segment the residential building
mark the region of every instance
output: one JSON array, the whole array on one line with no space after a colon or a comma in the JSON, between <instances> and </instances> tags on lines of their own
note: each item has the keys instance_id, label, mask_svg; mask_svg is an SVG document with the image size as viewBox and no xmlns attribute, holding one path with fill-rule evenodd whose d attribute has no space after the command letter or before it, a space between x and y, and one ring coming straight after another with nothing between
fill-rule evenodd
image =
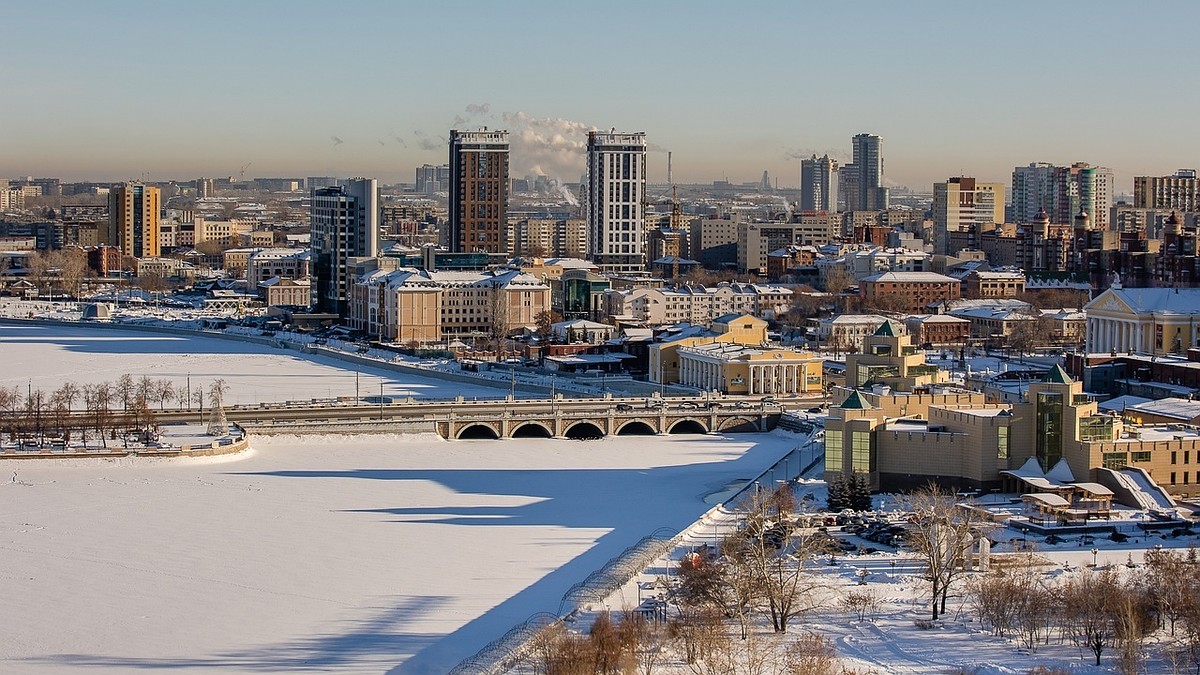
<instances>
[{"instance_id":1,"label":"residential building","mask_svg":"<svg viewBox=\"0 0 1200 675\"><path fill-rule=\"evenodd\" d=\"M885 306L892 310L913 313L921 313L928 305L939 302L958 299L961 295L961 283L956 279L931 272L888 272L864 278L860 283L860 292L864 302L871 307Z\"/></svg>"},{"instance_id":2,"label":"residential building","mask_svg":"<svg viewBox=\"0 0 1200 675\"><path fill-rule=\"evenodd\" d=\"M450 187L451 169L449 164L437 165L424 164L416 169L415 176L415 191L420 194L429 195L438 192L447 192Z\"/></svg>"},{"instance_id":3,"label":"residential building","mask_svg":"<svg viewBox=\"0 0 1200 675\"><path fill-rule=\"evenodd\" d=\"M481 131L450 131L449 158L450 178L448 247L453 252L466 252L507 253L509 249L506 239L509 189L509 137L507 131L489 131L485 128Z\"/></svg>"},{"instance_id":4,"label":"residential building","mask_svg":"<svg viewBox=\"0 0 1200 675\"><path fill-rule=\"evenodd\" d=\"M110 190L108 197L108 227L101 243L120 247L126 254L137 258L158 256L160 252L159 222L160 218L160 194L157 188L138 183L126 183Z\"/></svg>"},{"instance_id":5,"label":"residential building","mask_svg":"<svg viewBox=\"0 0 1200 675\"><path fill-rule=\"evenodd\" d=\"M1134 177L1134 207L1148 209L1167 209L1185 212L1200 212L1200 180L1195 169L1180 169L1174 175L1160 177L1140 176Z\"/></svg>"},{"instance_id":6,"label":"residential building","mask_svg":"<svg viewBox=\"0 0 1200 675\"><path fill-rule=\"evenodd\" d=\"M1028 223L1037 219L1040 211L1046 212L1052 224L1071 225L1075 216L1081 211L1088 213L1094 225L1102 229L1109 229L1109 214L1113 205L1114 180L1111 168L1094 166L1084 162L1076 162L1065 168L1047 163L1032 163L1027 166L1015 168L1012 175L1011 192L1011 222Z\"/></svg>"},{"instance_id":7,"label":"residential building","mask_svg":"<svg viewBox=\"0 0 1200 675\"><path fill-rule=\"evenodd\" d=\"M645 133L618 133L589 131L587 149L587 186L586 215L589 237L589 257L605 272L634 272L646 269L647 255L647 238L645 213L646 161L647 147Z\"/></svg>"},{"instance_id":8,"label":"residential building","mask_svg":"<svg viewBox=\"0 0 1200 675\"><path fill-rule=\"evenodd\" d=\"M889 207L889 197L888 188L883 187L884 167L882 152L882 139L878 136L863 133L852 137L852 163L842 166L839 171L838 186L844 211L867 211L884 210Z\"/></svg>"},{"instance_id":9,"label":"residential building","mask_svg":"<svg viewBox=\"0 0 1200 675\"><path fill-rule=\"evenodd\" d=\"M1011 269L996 269L983 271L976 269L967 274L963 280L963 292L962 297L971 299L990 298L1015 298L1024 294L1026 282L1025 274L1021 270Z\"/></svg>"},{"instance_id":10,"label":"residential building","mask_svg":"<svg viewBox=\"0 0 1200 675\"><path fill-rule=\"evenodd\" d=\"M710 270L736 266L739 236L738 229L740 219L731 216L726 218L702 218L693 222L690 229L690 255Z\"/></svg>"},{"instance_id":11,"label":"residential building","mask_svg":"<svg viewBox=\"0 0 1200 675\"><path fill-rule=\"evenodd\" d=\"M1004 185L999 183L982 183L971 177L960 176L934 185L933 209L934 247L935 254L954 255L959 251L951 246L950 233L965 232L982 229L984 225L1004 222Z\"/></svg>"},{"instance_id":12,"label":"residential building","mask_svg":"<svg viewBox=\"0 0 1200 675\"><path fill-rule=\"evenodd\" d=\"M814 154L811 158L801 160L800 210L805 211L815 211L836 212L838 208L838 162L827 155L819 158Z\"/></svg>"},{"instance_id":13,"label":"residential building","mask_svg":"<svg viewBox=\"0 0 1200 675\"><path fill-rule=\"evenodd\" d=\"M738 271L765 274L767 267L767 253L790 245L807 246L820 246L830 243L837 238L841 220L838 214L830 212L801 212L793 215L792 222L742 222L737 225L736 256Z\"/></svg>"},{"instance_id":14,"label":"residential building","mask_svg":"<svg viewBox=\"0 0 1200 675\"><path fill-rule=\"evenodd\" d=\"M335 313L345 317L351 288L354 284L354 258L377 257L379 237L378 216L378 188L376 179L356 178L349 180L342 186L312 189L310 212L311 246L312 305L318 313Z\"/></svg>"},{"instance_id":15,"label":"residential building","mask_svg":"<svg viewBox=\"0 0 1200 675\"><path fill-rule=\"evenodd\" d=\"M604 309L607 316L651 326L681 323L707 326L719 317L730 314L747 314L769 320L788 312L793 291L788 287L766 284L750 284L722 282L713 287L682 285L671 288L637 288L630 290L609 290L604 293Z\"/></svg>"}]
</instances>

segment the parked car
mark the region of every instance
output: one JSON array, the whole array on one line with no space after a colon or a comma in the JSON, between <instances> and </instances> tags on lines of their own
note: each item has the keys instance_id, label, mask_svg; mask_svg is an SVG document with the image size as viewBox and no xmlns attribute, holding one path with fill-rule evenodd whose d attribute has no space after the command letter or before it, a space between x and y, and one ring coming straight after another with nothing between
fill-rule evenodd
<instances>
[{"instance_id":1,"label":"parked car","mask_svg":"<svg viewBox=\"0 0 1200 675\"><path fill-rule=\"evenodd\" d=\"M615 407L617 411L628 411L632 410L632 406L626 403L618 403Z\"/></svg>"}]
</instances>

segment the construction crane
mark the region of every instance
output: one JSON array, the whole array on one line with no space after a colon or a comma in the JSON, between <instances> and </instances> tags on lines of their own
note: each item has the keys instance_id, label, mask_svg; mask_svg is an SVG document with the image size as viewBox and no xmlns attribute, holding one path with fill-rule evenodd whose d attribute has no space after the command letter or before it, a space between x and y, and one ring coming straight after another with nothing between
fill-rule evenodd
<instances>
[{"instance_id":1,"label":"construction crane","mask_svg":"<svg viewBox=\"0 0 1200 675\"><path fill-rule=\"evenodd\" d=\"M252 162L249 162L242 166L239 173L241 181L244 181L244 175L247 168L251 166Z\"/></svg>"}]
</instances>

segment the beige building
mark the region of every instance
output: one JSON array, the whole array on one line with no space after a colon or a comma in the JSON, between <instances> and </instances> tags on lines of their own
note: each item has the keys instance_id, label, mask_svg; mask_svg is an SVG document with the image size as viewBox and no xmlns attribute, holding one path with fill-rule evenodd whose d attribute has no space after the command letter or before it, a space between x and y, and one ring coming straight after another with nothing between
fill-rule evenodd
<instances>
[{"instance_id":1,"label":"beige building","mask_svg":"<svg viewBox=\"0 0 1200 675\"><path fill-rule=\"evenodd\" d=\"M267 306L293 306L308 307L310 300L310 283L308 279L295 279L272 277L261 282L256 285L259 295Z\"/></svg>"},{"instance_id":2,"label":"beige building","mask_svg":"<svg viewBox=\"0 0 1200 675\"><path fill-rule=\"evenodd\" d=\"M269 248L255 251L247 259L245 268L248 285L255 288L265 281L273 277L279 277L285 279L298 279L310 277L311 252L305 249Z\"/></svg>"},{"instance_id":3,"label":"beige building","mask_svg":"<svg viewBox=\"0 0 1200 675\"><path fill-rule=\"evenodd\" d=\"M971 177L960 176L951 178L944 182L934 184L933 210L934 253L952 255L958 253L950 246L950 233L963 232L985 225L1004 222L1005 186L1001 183L982 183Z\"/></svg>"},{"instance_id":4,"label":"beige building","mask_svg":"<svg viewBox=\"0 0 1200 675\"><path fill-rule=\"evenodd\" d=\"M506 336L537 328L537 315L550 309L550 287L540 280L516 270L505 270L478 272L440 272L404 268L393 271L379 270L362 275L353 287L349 305L348 324L382 340L407 343L428 344L458 338L490 337L496 334Z\"/></svg>"}]
</instances>

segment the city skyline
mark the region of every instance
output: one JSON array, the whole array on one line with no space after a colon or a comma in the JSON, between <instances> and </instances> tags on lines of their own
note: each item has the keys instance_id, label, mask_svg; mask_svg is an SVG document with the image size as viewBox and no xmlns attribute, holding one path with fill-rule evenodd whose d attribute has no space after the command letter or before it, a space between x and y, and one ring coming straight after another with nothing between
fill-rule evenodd
<instances>
[{"instance_id":1,"label":"city skyline","mask_svg":"<svg viewBox=\"0 0 1200 675\"><path fill-rule=\"evenodd\" d=\"M938 2L911 6L871 2L842 6L759 3L752 12L727 3L608 3L602 13L546 3L506 6L469 2L412 6L367 2L343 12L315 3L212 3L203 7L127 1L82 5L63 1L7 7L11 36L0 49L11 94L0 105L0 126L7 130L0 176L55 175L68 180L185 180L201 176L250 176L366 175L388 182L412 182L415 166L444 163L450 129L502 128L512 134L512 176L540 172L573 183L583 174L588 131L615 129L647 133L649 182L665 183L670 150L676 182L756 182L765 169L782 188L799 186L800 160L817 153L848 163L854 134L878 134L886 145L885 184L922 190L957 174L1007 184L1014 168L1038 161L1064 165L1080 161L1113 168L1117 193L1131 192L1134 175L1163 175L1200 163L1200 138L1184 133L1200 94L1180 85L1172 64L1186 63L1190 18L1200 18L1200 9L1186 3L1162 3L1152 12L1122 3L1015 3L1000 10Z\"/></svg>"}]
</instances>

